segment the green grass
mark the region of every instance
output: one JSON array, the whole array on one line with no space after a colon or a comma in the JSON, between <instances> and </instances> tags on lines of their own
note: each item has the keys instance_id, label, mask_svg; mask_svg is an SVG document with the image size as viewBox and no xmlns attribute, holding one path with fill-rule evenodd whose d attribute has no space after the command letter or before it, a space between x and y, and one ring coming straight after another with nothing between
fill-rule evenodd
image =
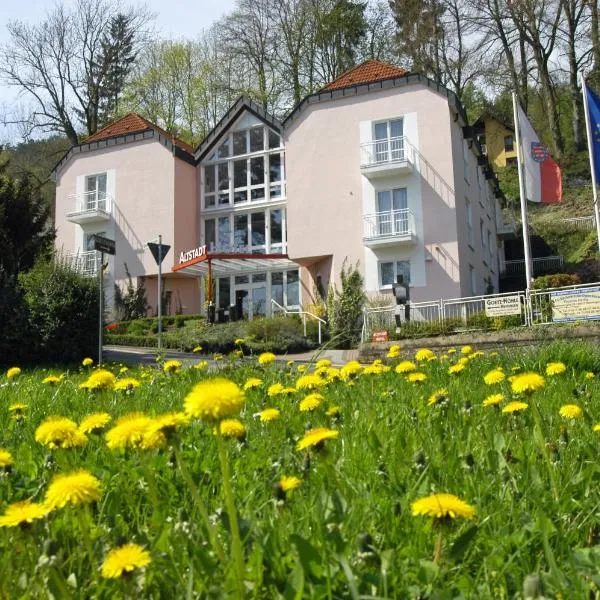
<instances>
[{"instance_id":1,"label":"green grass","mask_svg":"<svg viewBox=\"0 0 600 600\"><path fill-rule=\"evenodd\" d=\"M299 375L296 367L258 367L255 362L221 362L220 373L242 385L250 375L264 379L264 387L246 392L246 404L241 416L248 432L245 443L227 441L232 484L244 548L245 578L243 588L248 598L521 598L526 577L528 587L540 579L545 597L588 598L597 593L599 560L598 435L591 427L600 420L600 380L584 378L584 371L600 372L600 353L595 346L552 344L526 354L515 352L473 358L460 376L449 376L447 370L460 353L422 365L427 381L414 385L393 370L376 375L362 375L352 382L335 381L320 389L326 400L314 413L300 413L297 405L307 392L269 398L265 388L276 381L293 387ZM78 421L91 412L108 411L114 418L136 410L153 415L180 409L193 384L214 374L191 368L171 376L154 369L131 370L126 374L144 378L141 387L128 394L112 391L90 393L77 388L89 372L83 368L70 372L56 388L40 384L47 371L29 371L12 380L0 378L1 445L15 457L13 472L0 476L0 512L10 503L30 497L40 502L54 474L84 467L102 481L103 495L95 507L61 509L26 529L0 528L0 597L54 598L235 598L237 587L217 443L211 426L194 421L171 445L159 450L110 451L102 436L91 436L84 449L49 450L35 441L35 429L48 415L66 415ZM530 409L513 417L481 403L488 394L501 393L511 400L510 382L486 387L482 376L495 366L543 372L548 361L565 361L568 373L546 379L546 387L529 398ZM452 492L477 509L477 519L444 524L443 554L438 564L432 561L438 530L428 518L411 516L410 503L433 492ZM125 542L139 542L151 552L152 562L145 570L118 581L101 579L99 569L109 548ZM319 426L339 429L339 439L328 441L323 451L299 452L294 447L307 428ZM302 485L279 504L273 488L283 474L302 477ZM583 409L583 417L569 422L559 416L560 405L575 402ZM254 415L267 405L281 409L281 420L262 424ZM17 400L28 404L24 423L10 418L8 406ZM429 407L426 400L439 388L448 388L448 403ZM343 407L339 421L326 416L325 410L334 404Z\"/></svg>"}]
</instances>

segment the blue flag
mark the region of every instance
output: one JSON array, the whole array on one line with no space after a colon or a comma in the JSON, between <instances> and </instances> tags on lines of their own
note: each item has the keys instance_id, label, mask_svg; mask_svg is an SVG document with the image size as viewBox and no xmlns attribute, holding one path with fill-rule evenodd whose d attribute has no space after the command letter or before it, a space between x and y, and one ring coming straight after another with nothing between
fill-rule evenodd
<instances>
[{"instance_id":1,"label":"blue flag","mask_svg":"<svg viewBox=\"0 0 600 600\"><path fill-rule=\"evenodd\" d=\"M591 143L593 158L593 162L596 181L600 183L600 98L586 85L587 102L588 106L591 137Z\"/></svg>"}]
</instances>

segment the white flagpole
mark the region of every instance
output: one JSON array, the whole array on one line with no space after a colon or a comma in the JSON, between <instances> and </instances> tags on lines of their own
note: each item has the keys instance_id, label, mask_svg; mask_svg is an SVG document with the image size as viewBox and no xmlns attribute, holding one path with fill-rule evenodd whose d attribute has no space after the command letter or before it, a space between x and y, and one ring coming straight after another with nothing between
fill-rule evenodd
<instances>
[{"instance_id":1,"label":"white flagpole","mask_svg":"<svg viewBox=\"0 0 600 600\"><path fill-rule=\"evenodd\" d=\"M513 100L514 120L516 139L518 167L521 214L523 234L524 251L526 284L526 289L528 293L533 279L531 253L529 235L527 208L527 203L523 173L523 158L521 155L520 132L517 105L518 103L516 93L512 93Z\"/></svg>"},{"instance_id":2,"label":"white flagpole","mask_svg":"<svg viewBox=\"0 0 600 600\"><path fill-rule=\"evenodd\" d=\"M589 114L589 110L585 79L582 70L580 76L583 97L588 147L592 184L595 219L599 250L600 252L600 211L598 203L596 178L595 174L593 148L593 141Z\"/></svg>"}]
</instances>

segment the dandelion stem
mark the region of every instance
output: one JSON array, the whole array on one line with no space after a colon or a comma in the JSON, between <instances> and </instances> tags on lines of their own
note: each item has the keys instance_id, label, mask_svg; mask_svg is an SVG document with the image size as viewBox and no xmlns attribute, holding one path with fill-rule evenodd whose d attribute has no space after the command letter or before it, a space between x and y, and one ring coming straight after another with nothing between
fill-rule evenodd
<instances>
[{"instance_id":1,"label":"dandelion stem","mask_svg":"<svg viewBox=\"0 0 600 600\"><path fill-rule=\"evenodd\" d=\"M236 569L236 583L238 588L239 598L243 597L243 583L245 575L245 569L241 539L238 522L236 509L231 486L231 480L229 464L225 442L221 435L217 435L223 483L223 489L228 516L232 539L231 550L232 556Z\"/></svg>"},{"instance_id":2,"label":"dandelion stem","mask_svg":"<svg viewBox=\"0 0 600 600\"><path fill-rule=\"evenodd\" d=\"M433 561L436 565L440 562L442 554L443 542L443 527L442 523L435 520L438 528L438 537L437 537L434 550Z\"/></svg>"}]
</instances>

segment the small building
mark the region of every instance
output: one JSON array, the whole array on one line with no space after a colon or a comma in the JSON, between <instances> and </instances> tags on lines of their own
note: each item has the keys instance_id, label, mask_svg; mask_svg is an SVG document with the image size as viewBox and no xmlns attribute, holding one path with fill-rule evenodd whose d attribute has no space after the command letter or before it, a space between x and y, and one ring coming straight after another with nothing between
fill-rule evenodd
<instances>
[{"instance_id":1,"label":"small building","mask_svg":"<svg viewBox=\"0 0 600 600\"><path fill-rule=\"evenodd\" d=\"M473 125L473 128L484 153L495 168L501 168L517 163L517 153L515 133L513 125L489 110L485 110Z\"/></svg>"},{"instance_id":2,"label":"small building","mask_svg":"<svg viewBox=\"0 0 600 600\"><path fill-rule=\"evenodd\" d=\"M348 71L320 91L305 98L281 122L247 98L241 97L195 150L135 113L127 115L70 150L55 168L57 246L92 273L95 259L87 246L94 232L116 239L117 255L109 263L107 288L126 282L126 272L145 283L150 304L155 312L157 267L145 244L160 235L172 248L163 265L165 287L171 298L168 312L199 313L211 302L218 317L252 318L286 308L292 311L313 303L332 285L338 285L343 263L359 265L368 295L388 294L400 273L410 283L412 301L479 295L498 288L499 268L503 261L503 220L500 202L503 193L458 99L452 92L422 75L371 59Z\"/></svg>"}]
</instances>

